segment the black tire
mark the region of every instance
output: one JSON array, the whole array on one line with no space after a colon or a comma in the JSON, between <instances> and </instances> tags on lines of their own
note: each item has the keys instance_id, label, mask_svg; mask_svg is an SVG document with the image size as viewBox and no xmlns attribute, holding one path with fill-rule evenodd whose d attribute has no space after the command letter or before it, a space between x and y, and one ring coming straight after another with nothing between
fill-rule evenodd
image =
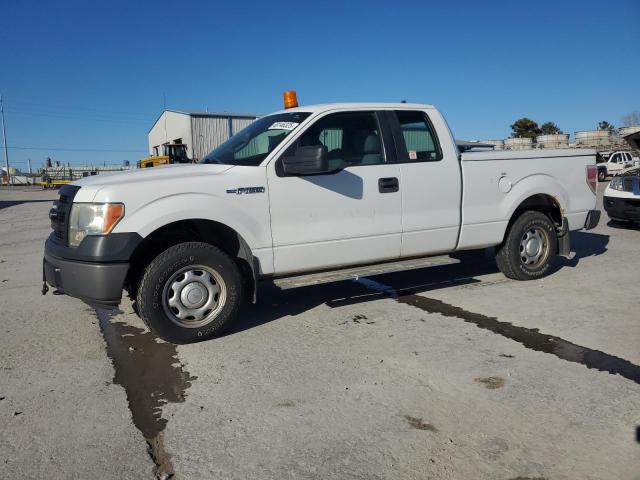
<instances>
[{"instance_id":1,"label":"black tire","mask_svg":"<svg viewBox=\"0 0 640 480\"><path fill-rule=\"evenodd\" d=\"M496 255L496 262L499 269L506 277L517 280L531 280L541 278L549 274L557 254L557 238L555 226L548 216L538 211L525 211L512 223L507 233L503 244L498 247ZM523 245L531 246L532 239L526 240L531 236L531 232L535 232L535 241L539 243L543 251L534 263L529 263L534 255L529 256L528 250L524 250Z\"/></svg>"},{"instance_id":2,"label":"black tire","mask_svg":"<svg viewBox=\"0 0 640 480\"><path fill-rule=\"evenodd\" d=\"M200 242L185 242L171 247L159 254L146 268L137 289L136 300L138 313L147 326L161 338L169 342L180 344L203 341L218 335L237 318L238 312L242 299L242 276L236 263L226 254L215 246ZM210 309L211 318L205 317L202 325L196 324L185 326L190 320L183 320L172 314L172 308L166 298L170 295L178 296L171 288L176 283L169 283L182 277L186 283L185 272L194 275L202 271L206 274L211 271L209 278L218 291L224 291L224 295L218 294L215 308ZM200 293L205 292L205 297L209 297L205 281L197 279L193 283L199 283ZM212 281L216 273L218 281ZM186 308L182 303L180 308Z\"/></svg>"},{"instance_id":3,"label":"black tire","mask_svg":"<svg viewBox=\"0 0 640 480\"><path fill-rule=\"evenodd\" d=\"M603 169L598 169L598 177L597 177L599 182L604 182L606 179L606 171Z\"/></svg>"}]
</instances>

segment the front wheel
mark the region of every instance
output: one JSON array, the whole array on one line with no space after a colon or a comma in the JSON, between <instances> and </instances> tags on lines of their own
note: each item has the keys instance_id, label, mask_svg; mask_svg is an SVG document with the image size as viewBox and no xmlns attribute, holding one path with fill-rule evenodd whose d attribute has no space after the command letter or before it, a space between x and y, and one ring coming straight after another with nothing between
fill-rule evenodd
<instances>
[{"instance_id":1,"label":"front wheel","mask_svg":"<svg viewBox=\"0 0 640 480\"><path fill-rule=\"evenodd\" d=\"M160 254L148 265L138 287L136 298L138 313L148 327L164 340L174 343L189 343L208 339L217 335L236 318L242 297L242 278L238 267L230 257L214 246L200 242L186 242L171 247Z\"/></svg>"},{"instance_id":2,"label":"front wheel","mask_svg":"<svg viewBox=\"0 0 640 480\"><path fill-rule=\"evenodd\" d=\"M526 211L515 220L508 231L503 244L497 249L496 260L497 266L506 277L518 280L529 280L541 278L548 275L557 254L557 238L555 226L549 217L541 212L533 211Z\"/></svg>"}]
</instances>

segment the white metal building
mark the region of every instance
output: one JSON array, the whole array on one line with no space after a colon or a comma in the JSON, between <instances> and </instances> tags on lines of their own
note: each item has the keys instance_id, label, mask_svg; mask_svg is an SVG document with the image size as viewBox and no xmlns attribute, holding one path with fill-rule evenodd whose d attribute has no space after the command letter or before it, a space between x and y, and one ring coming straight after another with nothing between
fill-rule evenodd
<instances>
[{"instance_id":1,"label":"white metal building","mask_svg":"<svg viewBox=\"0 0 640 480\"><path fill-rule=\"evenodd\" d=\"M162 144L187 144L187 153L190 158L198 160L239 131L255 120L260 115L222 112L186 112L167 110L162 113L148 132L149 153L153 155L162 154Z\"/></svg>"}]
</instances>

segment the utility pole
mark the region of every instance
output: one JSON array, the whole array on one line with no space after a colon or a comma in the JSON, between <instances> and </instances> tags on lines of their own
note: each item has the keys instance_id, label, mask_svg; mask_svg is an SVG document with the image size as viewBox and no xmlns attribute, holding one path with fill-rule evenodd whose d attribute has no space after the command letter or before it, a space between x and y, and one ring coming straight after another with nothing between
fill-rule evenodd
<instances>
[{"instance_id":1,"label":"utility pole","mask_svg":"<svg viewBox=\"0 0 640 480\"><path fill-rule=\"evenodd\" d=\"M2 95L0 95L0 115L2 122L2 128L4 148L5 162L6 166L7 174L8 185L12 185L10 172L9 167L9 163L8 152L6 136L4 113Z\"/></svg>"},{"instance_id":2,"label":"utility pole","mask_svg":"<svg viewBox=\"0 0 640 480\"><path fill-rule=\"evenodd\" d=\"M31 160L32 159L28 158L28 166L29 178L31 179L32 185L35 185L35 182L33 177L32 174ZM27 184L29 184L29 179L27 179Z\"/></svg>"}]
</instances>

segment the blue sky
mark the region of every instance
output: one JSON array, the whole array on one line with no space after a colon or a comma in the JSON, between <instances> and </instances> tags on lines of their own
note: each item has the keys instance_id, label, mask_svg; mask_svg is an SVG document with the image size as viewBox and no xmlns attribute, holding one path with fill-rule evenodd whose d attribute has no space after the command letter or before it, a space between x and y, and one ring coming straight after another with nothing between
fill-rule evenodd
<instances>
[{"instance_id":1,"label":"blue sky","mask_svg":"<svg viewBox=\"0 0 640 480\"><path fill-rule=\"evenodd\" d=\"M147 148L147 132L163 106L163 94L168 108L218 111L267 112L281 108L281 92L295 88L302 104L342 101L407 101L431 103L442 109L457 139L504 138L510 134L509 125L520 116L557 123L565 132L594 128L601 119L619 125L622 116L640 108L640 63L637 58L640 45L640 0L578 1L478 1L256 2L86 2L43 2L0 0L0 92L4 95L11 163L23 169L29 157L37 167L47 155L66 163L118 163L143 157Z\"/></svg>"}]
</instances>

